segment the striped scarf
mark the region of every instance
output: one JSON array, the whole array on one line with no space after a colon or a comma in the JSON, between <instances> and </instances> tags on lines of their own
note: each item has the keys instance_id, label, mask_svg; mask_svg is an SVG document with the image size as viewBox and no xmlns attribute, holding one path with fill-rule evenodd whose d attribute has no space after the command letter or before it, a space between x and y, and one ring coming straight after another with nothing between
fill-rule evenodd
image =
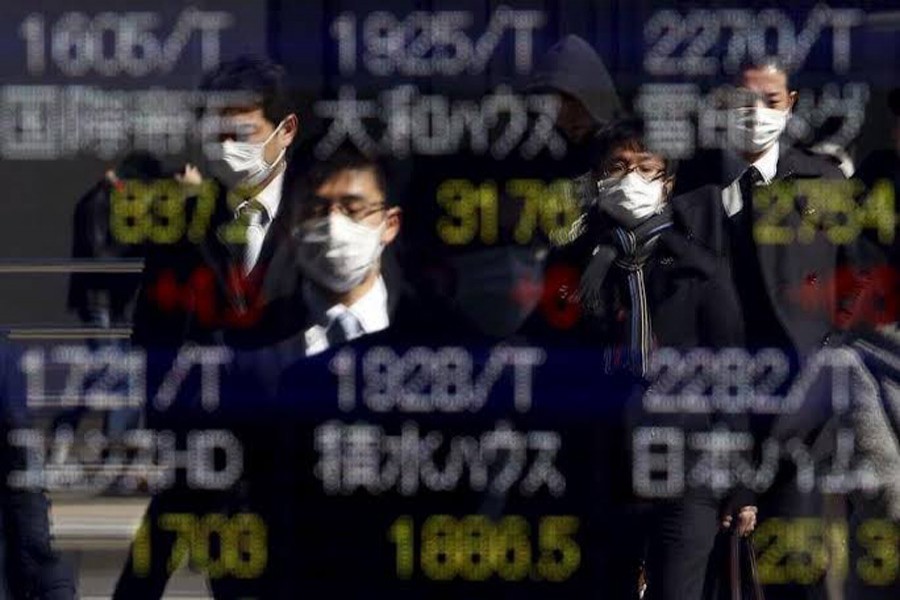
<instances>
[{"instance_id":1,"label":"striped scarf","mask_svg":"<svg viewBox=\"0 0 900 600\"><path fill-rule=\"evenodd\" d=\"M627 370L638 376L645 376L653 343L651 317L645 283L644 268L661 234L672 226L671 212L667 209L645 221L632 230L614 228L594 250L593 255L581 278L580 295L584 306L589 309L600 306L608 283L607 278L610 268L614 265L623 271L627 290L628 322L624 329L622 338L615 340L604 350L604 367L607 372Z\"/></svg>"}]
</instances>

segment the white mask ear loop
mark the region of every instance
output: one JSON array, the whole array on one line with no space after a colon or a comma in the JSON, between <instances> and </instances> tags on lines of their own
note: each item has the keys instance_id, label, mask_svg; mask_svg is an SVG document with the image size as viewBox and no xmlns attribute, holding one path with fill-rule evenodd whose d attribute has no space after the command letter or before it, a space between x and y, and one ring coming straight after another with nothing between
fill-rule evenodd
<instances>
[{"instance_id":1,"label":"white mask ear loop","mask_svg":"<svg viewBox=\"0 0 900 600\"><path fill-rule=\"evenodd\" d=\"M261 143L261 157L262 163L268 168L275 166L284 156L286 152L286 148L282 148L280 152L273 162L270 165L265 159L264 154L265 148L268 144L275 136L284 124L286 119L283 119L268 137L266 140Z\"/></svg>"}]
</instances>

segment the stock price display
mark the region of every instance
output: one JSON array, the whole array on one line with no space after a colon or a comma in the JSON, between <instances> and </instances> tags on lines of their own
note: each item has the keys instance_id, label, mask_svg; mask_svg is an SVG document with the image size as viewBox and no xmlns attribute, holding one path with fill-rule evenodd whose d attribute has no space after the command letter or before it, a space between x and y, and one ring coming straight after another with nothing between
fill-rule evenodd
<instances>
[{"instance_id":1,"label":"stock price display","mask_svg":"<svg viewBox=\"0 0 900 600\"><path fill-rule=\"evenodd\" d=\"M60 589L60 598L344 598L627 598L700 600L758 586L771 599L896 597L900 590L900 367L897 186L900 170L896 10L841 1L778 7L756 2L709 7L623 1L410 3L233 1L96 2L0 6L0 26L11 48L0 61L0 173L16 197L3 205L0 303L0 468L0 547L7 548L0 581L16 599Z\"/></svg>"}]
</instances>

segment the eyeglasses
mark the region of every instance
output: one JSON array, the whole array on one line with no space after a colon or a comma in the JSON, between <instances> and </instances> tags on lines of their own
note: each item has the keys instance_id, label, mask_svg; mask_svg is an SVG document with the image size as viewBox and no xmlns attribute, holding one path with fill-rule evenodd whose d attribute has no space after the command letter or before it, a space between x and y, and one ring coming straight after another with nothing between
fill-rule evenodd
<instances>
[{"instance_id":1,"label":"eyeglasses","mask_svg":"<svg viewBox=\"0 0 900 600\"><path fill-rule=\"evenodd\" d=\"M653 162L643 162L632 165L628 165L626 162L617 161L602 171L602 178L609 178L622 179L630 173L635 172L649 183L655 181L662 179L666 176L666 169Z\"/></svg>"},{"instance_id":2,"label":"eyeglasses","mask_svg":"<svg viewBox=\"0 0 900 600\"><path fill-rule=\"evenodd\" d=\"M377 204L367 204L364 199L355 197L337 199L333 200L313 195L301 208L301 214L304 219L321 218L327 216L330 212L332 206L336 206L339 212L354 221L359 222L370 216L386 209L386 204L382 202Z\"/></svg>"}]
</instances>

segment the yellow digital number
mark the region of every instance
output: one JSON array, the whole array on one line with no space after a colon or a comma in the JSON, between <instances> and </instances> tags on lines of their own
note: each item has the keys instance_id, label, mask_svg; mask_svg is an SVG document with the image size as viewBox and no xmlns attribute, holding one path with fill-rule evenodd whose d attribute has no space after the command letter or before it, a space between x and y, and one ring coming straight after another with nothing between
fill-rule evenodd
<instances>
[{"instance_id":1,"label":"yellow digital number","mask_svg":"<svg viewBox=\"0 0 900 600\"><path fill-rule=\"evenodd\" d=\"M538 224L541 211L541 201L544 191L544 186L542 181L534 179L515 179L507 182L506 188L509 195L522 200L522 205L513 235L514 240L521 245L531 242Z\"/></svg>"},{"instance_id":2,"label":"yellow digital number","mask_svg":"<svg viewBox=\"0 0 900 600\"><path fill-rule=\"evenodd\" d=\"M231 529L229 519L223 514L210 514L197 521L193 537L191 560L192 565L199 570L205 571L211 579L220 578L229 573L237 562L237 540ZM218 552L215 557L210 550L212 537L218 537Z\"/></svg>"},{"instance_id":3,"label":"yellow digital number","mask_svg":"<svg viewBox=\"0 0 900 600\"><path fill-rule=\"evenodd\" d=\"M186 513L167 513L161 515L159 519L159 526L161 530L175 532L175 538L167 567L170 574L181 568L190 555L196 526L196 516Z\"/></svg>"},{"instance_id":4,"label":"yellow digital number","mask_svg":"<svg viewBox=\"0 0 900 600\"><path fill-rule=\"evenodd\" d=\"M448 515L435 515L428 518L423 525L421 533L421 563L422 571L428 578L439 581L448 581L454 578L458 572L459 541L456 519Z\"/></svg>"},{"instance_id":5,"label":"yellow digital number","mask_svg":"<svg viewBox=\"0 0 900 600\"><path fill-rule=\"evenodd\" d=\"M879 180L872 188L870 192L864 199L860 208L859 225L861 229L875 229L878 234L879 242L883 244L893 244L896 233L897 219L897 213L895 205L895 194L893 182L886 180Z\"/></svg>"},{"instance_id":6,"label":"yellow digital number","mask_svg":"<svg viewBox=\"0 0 900 600\"><path fill-rule=\"evenodd\" d=\"M794 239L794 232L790 226L782 224L784 220L794 209L795 187L789 182L780 182L767 187L758 187L754 189L753 198L754 211L756 215L753 231L756 242L761 245L783 245L790 244Z\"/></svg>"},{"instance_id":7,"label":"yellow digital number","mask_svg":"<svg viewBox=\"0 0 900 600\"><path fill-rule=\"evenodd\" d=\"M440 217L437 224L437 229L441 240L448 244L455 245L464 245L470 243L475 237L479 227L478 211L481 204L480 195L471 182L463 179L452 179L442 182L437 191L437 202L446 214Z\"/></svg>"},{"instance_id":8,"label":"yellow digital number","mask_svg":"<svg viewBox=\"0 0 900 600\"><path fill-rule=\"evenodd\" d=\"M876 519L863 522L857 530L857 540L865 553L857 562L857 573L862 581L869 585L876 586L887 586L896 580L900 563L898 559L898 539L897 530L893 523L887 520L880 520Z\"/></svg>"},{"instance_id":9,"label":"yellow digital number","mask_svg":"<svg viewBox=\"0 0 900 600\"><path fill-rule=\"evenodd\" d=\"M758 572L762 584L787 584L790 580L786 565L789 549L786 532L787 524L782 518L770 518L762 522L757 528L754 534L758 549Z\"/></svg>"},{"instance_id":10,"label":"yellow digital number","mask_svg":"<svg viewBox=\"0 0 900 600\"><path fill-rule=\"evenodd\" d=\"M538 528L538 539L540 551L538 562L538 574L543 579L556 582L568 579L580 567L581 555L579 546L573 538L578 529L578 519L570 516L549 516L541 519Z\"/></svg>"},{"instance_id":11,"label":"yellow digital number","mask_svg":"<svg viewBox=\"0 0 900 600\"><path fill-rule=\"evenodd\" d=\"M230 523L236 543L234 556L235 560L232 570L235 577L243 579L250 579L258 577L265 569L268 560L267 529L264 521L258 515L250 513L239 513L233 516Z\"/></svg>"},{"instance_id":12,"label":"yellow digital number","mask_svg":"<svg viewBox=\"0 0 900 600\"><path fill-rule=\"evenodd\" d=\"M138 180L124 180L112 189L110 200L110 230L114 239L123 244L140 244L146 239L150 225L149 214L149 206L152 195L152 186Z\"/></svg>"},{"instance_id":13,"label":"yellow digital number","mask_svg":"<svg viewBox=\"0 0 900 600\"><path fill-rule=\"evenodd\" d=\"M791 581L803 585L810 585L821 579L827 571L829 561L825 533L822 520L817 518L799 518L793 520L788 529L788 546L793 551L790 555L788 563L788 575Z\"/></svg>"},{"instance_id":14,"label":"yellow digital number","mask_svg":"<svg viewBox=\"0 0 900 600\"><path fill-rule=\"evenodd\" d=\"M149 232L149 237L155 244L171 244L176 242L184 236L186 227L185 222L185 199L183 185L174 180L158 180L152 188L152 215L157 218L151 220L151 226Z\"/></svg>"},{"instance_id":15,"label":"yellow digital number","mask_svg":"<svg viewBox=\"0 0 900 600\"><path fill-rule=\"evenodd\" d=\"M824 203L826 218L825 222L827 239L832 243L841 245L853 242L858 236L861 230L860 209L854 198L858 190L858 182L852 181L819 181L819 185Z\"/></svg>"},{"instance_id":16,"label":"yellow digital number","mask_svg":"<svg viewBox=\"0 0 900 600\"><path fill-rule=\"evenodd\" d=\"M575 198L571 181L562 178L551 183L548 187L548 194L542 211L541 226L551 242L558 245L565 241L572 226L579 215L578 206Z\"/></svg>"},{"instance_id":17,"label":"yellow digital number","mask_svg":"<svg viewBox=\"0 0 900 600\"><path fill-rule=\"evenodd\" d=\"M189 226L187 230L187 238L193 243L198 243L204 239L209 228L212 215L214 211L217 194L217 186L215 182L211 180L206 180L199 186L195 188L190 188L184 193L196 192L197 203Z\"/></svg>"},{"instance_id":18,"label":"yellow digital number","mask_svg":"<svg viewBox=\"0 0 900 600\"><path fill-rule=\"evenodd\" d=\"M526 520L519 516L507 516L502 519L495 530L492 544L493 548L493 565L500 578L507 581L516 581L524 579L529 574L532 557L530 538L530 527Z\"/></svg>"},{"instance_id":19,"label":"yellow digital number","mask_svg":"<svg viewBox=\"0 0 900 600\"><path fill-rule=\"evenodd\" d=\"M457 537L460 541L460 556L458 560L461 575L463 579L474 581L483 581L490 577L493 571L493 554L491 548L493 524L484 515L470 515L463 518L459 524L459 532Z\"/></svg>"},{"instance_id":20,"label":"yellow digital number","mask_svg":"<svg viewBox=\"0 0 900 600\"><path fill-rule=\"evenodd\" d=\"M175 536L167 567L170 574L181 568L188 561L192 569L205 572L213 579L232 575L238 578L247 579L258 577L265 569L267 561L267 534L265 524L259 516L251 513L240 513L229 518L226 514L212 513L201 516L188 513L167 513L159 516L158 523L160 530L173 532ZM135 575L142 576L149 574L151 561L149 527L145 521L138 530L132 552ZM211 546L217 546L218 552L212 552Z\"/></svg>"},{"instance_id":21,"label":"yellow digital number","mask_svg":"<svg viewBox=\"0 0 900 600\"><path fill-rule=\"evenodd\" d=\"M414 553L413 522L411 517L405 516L397 519L390 528L388 536L391 542L396 545L396 567L397 577L401 579L411 579L414 567Z\"/></svg>"}]
</instances>

